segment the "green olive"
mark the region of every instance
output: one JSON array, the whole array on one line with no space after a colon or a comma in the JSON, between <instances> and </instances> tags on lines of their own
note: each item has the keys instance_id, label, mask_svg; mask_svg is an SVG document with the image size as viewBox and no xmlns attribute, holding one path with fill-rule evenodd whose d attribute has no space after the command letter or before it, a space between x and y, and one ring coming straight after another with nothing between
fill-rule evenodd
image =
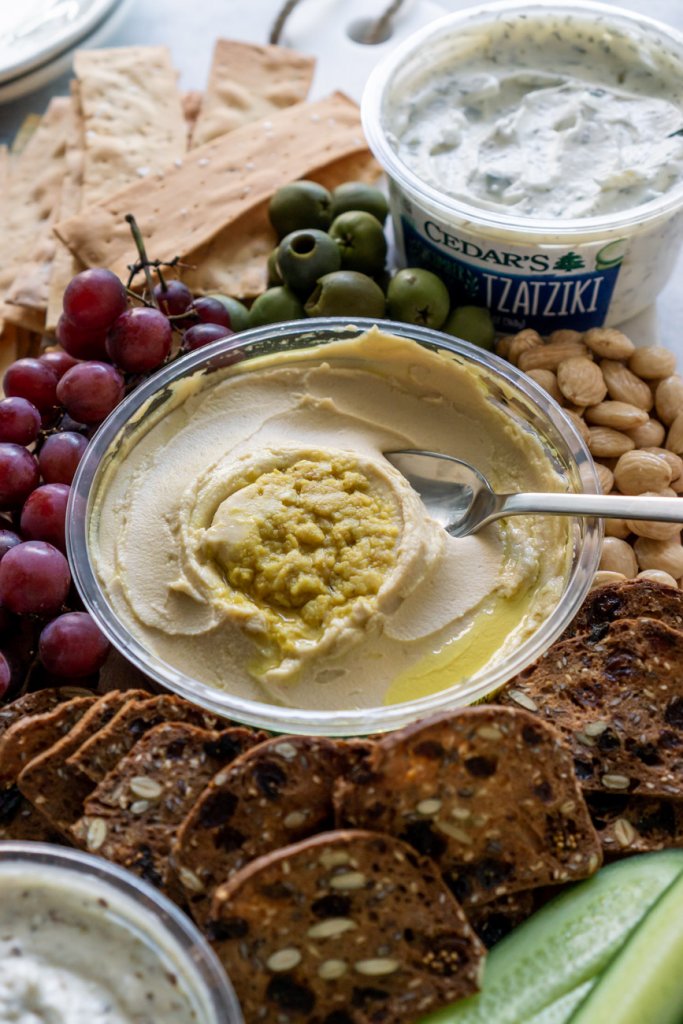
<instances>
[{"instance_id":1,"label":"green olive","mask_svg":"<svg viewBox=\"0 0 683 1024\"><path fill-rule=\"evenodd\" d=\"M404 322L422 325L437 329L443 325L449 313L450 299L448 291L441 279L431 272L420 268L406 268L397 272L388 285L387 294L387 308L389 317Z\"/></svg>"},{"instance_id":2,"label":"green olive","mask_svg":"<svg viewBox=\"0 0 683 1024\"><path fill-rule=\"evenodd\" d=\"M305 229L289 233L281 242L277 250L277 264L285 284L293 291L305 296L309 295L318 279L326 274L339 270L341 266L341 254L337 243L325 232L315 229Z\"/></svg>"},{"instance_id":3,"label":"green olive","mask_svg":"<svg viewBox=\"0 0 683 1024\"><path fill-rule=\"evenodd\" d=\"M331 194L327 189L315 182L303 179L283 186L275 192L270 201L268 211L270 221L280 239L293 231L306 228L327 229L332 221L331 206Z\"/></svg>"},{"instance_id":4,"label":"green olive","mask_svg":"<svg viewBox=\"0 0 683 1024\"><path fill-rule=\"evenodd\" d=\"M277 260L278 250L276 246L269 255L267 263L267 281L268 287L273 287L284 283L279 269Z\"/></svg>"},{"instance_id":5,"label":"green olive","mask_svg":"<svg viewBox=\"0 0 683 1024\"><path fill-rule=\"evenodd\" d=\"M236 332L247 329L249 313L245 305L235 298L221 294L214 293L209 296L221 302L228 312L230 317L231 325L231 329Z\"/></svg>"},{"instance_id":6,"label":"green olive","mask_svg":"<svg viewBox=\"0 0 683 1024\"><path fill-rule=\"evenodd\" d=\"M342 184L332 191L332 213L333 217L348 211L365 211L375 216L379 222L383 224L388 214L388 200L381 190L363 182L351 181Z\"/></svg>"},{"instance_id":7,"label":"green olive","mask_svg":"<svg viewBox=\"0 0 683 1024\"><path fill-rule=\"evenodd\" d=\"M301 319L304 317L304 309L301 303L294 293L284 286L277 286L267 290L255 300L249 311L249 328L285 321Z\"/></svg>"},{"instance_id":8,"label":"green olive","mask_svg":"<svg viewBox=\"0 0 683 1024\"><path fill-rule=\"evenodd\" d=\"M382 225L378 219L371 214L363 211L348 211L335 218L329 229L329 235L337 241L341 254L341 264L343 269L353 270L372 276L380 273L384 268L387 250L387 244Z\"/></svg>"},{"instance_id":9,"label":"green olive","mask_svg":"<svg viewBox=\"0 0 683 1024\"><path fill-rule=\"evenodd\" d=\"M315 289L305 305L305 311L310 316L338 316L380 318L384 316L385 308L385 299L381 288L368 276L359 272L350 270L341 270L323 276L318 281Z\"/></svg>"},{"instance_id":10,"label":"green olive","mask_svg":"<svg viewBox=\"0 0 683 1024\"><path fill-rule=\"evenodd\" d=\"M487 308L472 306L460 306L452 312L443 326L441 330L488 350L492 350L495 338L495 330L490 313Z\"/></svg>"}]
</instances>

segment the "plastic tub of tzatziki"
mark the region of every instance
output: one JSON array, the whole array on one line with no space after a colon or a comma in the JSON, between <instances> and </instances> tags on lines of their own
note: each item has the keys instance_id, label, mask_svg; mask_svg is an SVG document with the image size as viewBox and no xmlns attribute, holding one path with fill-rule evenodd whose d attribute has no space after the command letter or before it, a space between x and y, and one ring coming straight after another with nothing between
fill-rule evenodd
<instances>
[{"instance_id":1,"label":"plastic tub of tzatziki","mask_svg":"<svg viewBox=\"0 0 683 1024\"><path fill-rule=\"evenodd\" d=\"M428 267L444 278L456 303L489 307L498 330L512 332L528 326L544 334L563 328L578 330L624 322L650 305L667 282L683 237L683 33L633 12L584 0L564 4L542 0L526 3L504 1L448 15L416 33L390 53L369 78L362 104L363 124L370 146L387 173L399 259L407 265Z\"/></svg>"}]
</instances>

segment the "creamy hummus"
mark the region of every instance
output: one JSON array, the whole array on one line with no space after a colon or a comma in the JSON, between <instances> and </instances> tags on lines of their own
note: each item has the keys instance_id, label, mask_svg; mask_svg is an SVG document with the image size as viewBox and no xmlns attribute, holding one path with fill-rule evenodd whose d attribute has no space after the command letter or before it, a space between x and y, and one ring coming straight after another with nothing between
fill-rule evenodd
<instances>
[{"instance_id":1,"label":"creamy hummus","mask_svg":"<svg viewBox=\"0 0 683 1024\"><path fill-rule=\"evenodd\" d=\"M659 197L683 183L683 67L654 41L602 19L583 20L581 14L547 11L532 17L499 14L498 20L461 29L440 52L425 49L421 72L413 71L409 83L395 89L392 107L386 115L397 154L420 178L445 194L483 208L535 218L581 218L629 210Z\"/></svg>"},{"instance_id":2,"label":"creamy hummus","mask_svg":"<svg viewBox=\"0 0 683 1024\"><path fill-rule=\"evenodd\" d=\"M197 1024L199 1016L169 962L164 961L116 917L115 911L99 891L91 895L70 887L61 875L49 882L51 871L42 865L37 870L3 869L0 873L0 1021L17 1024Z\"/></svg>"},{"instance_id":3,"label":"creamy hummus","mask_svg":"<svg viewBox=\"0 0 683 1024\"><path fill-rule=\"evenodd\" d=\"M537 438L489 399L475 369L447 353L438 354L375 329L358 338L291 353L284 351L176 383L162 401L152 401L127 430L125 442L111 455L95 495L89 542L99 582L119 618L148 650L189 676L244 698L308 709L347 709L399 702L442 689L503 658L536 629L559 600L567 573L570 552L568 522L552 517L517 518L491 526L472 537L455 541L430 517L416 493L382 455L392 448L419 448L443 451L472 461L501 491L559 489L564 486Z\"/></svg>"}]
</instances>

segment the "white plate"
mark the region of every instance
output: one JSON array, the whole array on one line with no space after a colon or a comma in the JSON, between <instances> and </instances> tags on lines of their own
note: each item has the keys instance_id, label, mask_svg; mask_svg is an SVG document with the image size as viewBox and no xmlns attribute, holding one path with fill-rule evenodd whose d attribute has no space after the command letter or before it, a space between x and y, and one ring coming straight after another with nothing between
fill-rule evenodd
<instances>
[{"instance_id":1,"label":"white plate","mask_svg":"<svg viewBox=\"0 0 683 1024\"><path fill-rule=\"evenodd\" d=\"M0 4L0 84L17 79L53 60L73 48L95 30L120 4L121 0L3 0Z\"/></svg>"}]
</instances>

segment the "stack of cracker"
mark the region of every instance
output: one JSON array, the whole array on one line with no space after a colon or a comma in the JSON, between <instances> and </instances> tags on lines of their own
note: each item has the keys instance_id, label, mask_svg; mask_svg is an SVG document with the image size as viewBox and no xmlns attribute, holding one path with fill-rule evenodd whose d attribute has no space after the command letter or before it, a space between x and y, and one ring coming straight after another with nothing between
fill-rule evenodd
<instances>
[{"instance_id":1,"label":"stack of cracker","mask_svg":"<svg viewBox=\"0 0 683 1024\"><path fill-rule=\"evenodd\" d=\"M6 229L0 261L0 367L38 348L42 335L55 333L66 285L78 270L96 265L110 268L126 282L136 254L125 215L132 212L140 225L151 259L183 261L183 279L196 294L220 291L242 299L251 299L266 289L266 259L277 240L267 220L267 202L277 187L305 176L332 187L350 178L375 179L380 172L367 150L356 105L340 94L313 103L306 100L314 71L314 59L284 48L218 40L205 93L182 94L168 51L162 46L79 51L75 56L71 96L54 98L43 118L30 117L10 150L0 149L0 211Z\"/></svg>"}]
</instances>

